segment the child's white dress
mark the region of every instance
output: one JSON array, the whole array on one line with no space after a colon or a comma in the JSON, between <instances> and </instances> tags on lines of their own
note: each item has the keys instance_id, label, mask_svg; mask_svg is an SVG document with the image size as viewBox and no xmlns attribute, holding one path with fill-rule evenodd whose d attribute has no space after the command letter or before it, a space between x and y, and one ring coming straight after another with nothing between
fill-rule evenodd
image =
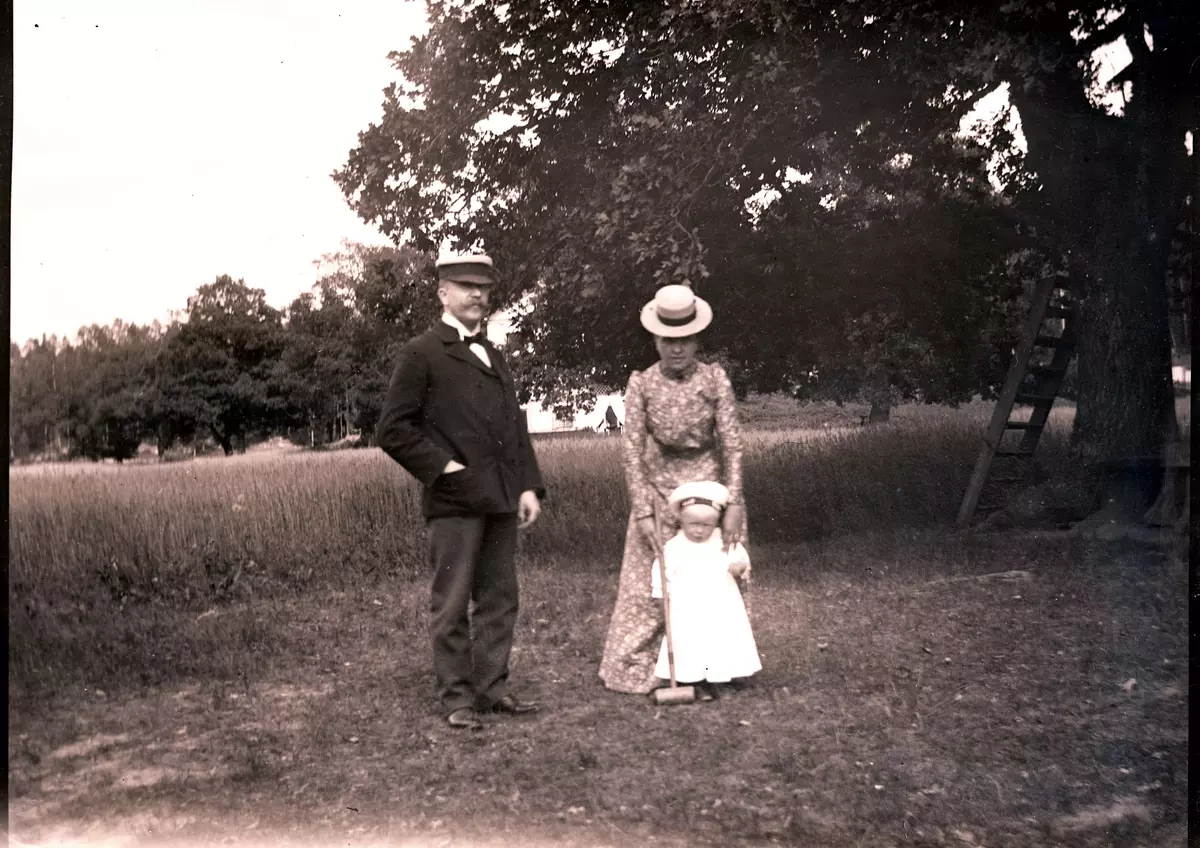
<instances>
[{"instance_id":1,"label":"child's white dress","mask_svg":"<svg viewBox=\"0 0 1200 848\"><path fill-rule=\"evenodd\" d=\"M736 579L729 572L730 563L740 561L749 563L748 552L739 544L723 552L721 535L718 529L706 542L691 542L681 531L665 545L676 678L679 683L724 682L752 675L762 668L750 624ZM670 677L666 639L664 635L655 671L657 677L666 679ZM656 560L652 574L652 596L662 598L659 564Z\"/></svg>"}]
</instances>

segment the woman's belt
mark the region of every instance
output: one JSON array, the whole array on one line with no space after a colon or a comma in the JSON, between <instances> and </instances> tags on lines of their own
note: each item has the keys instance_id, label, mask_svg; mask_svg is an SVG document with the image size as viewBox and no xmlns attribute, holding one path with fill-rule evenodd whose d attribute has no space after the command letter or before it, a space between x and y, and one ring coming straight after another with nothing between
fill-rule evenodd
<instances>
[{"instance_id":1,"label":"woman's belt","mask_svg":"<svg viewBox=\"0 0 1200 848\"><path fill-rule=\"evenodd\" d=\"M663 445L659 444L659 449L661 454L664 458L679 459L689 459L701 456L708 452L712 448L708 447L679 447Z\"/></svg>"}]
</instances>

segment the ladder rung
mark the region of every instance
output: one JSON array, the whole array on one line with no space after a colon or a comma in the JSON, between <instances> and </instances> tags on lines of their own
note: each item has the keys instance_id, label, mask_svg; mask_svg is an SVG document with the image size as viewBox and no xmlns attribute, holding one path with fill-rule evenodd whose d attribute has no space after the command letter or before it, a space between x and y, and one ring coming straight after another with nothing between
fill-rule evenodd
<instances>
[{"instance_id":1,"label":"ladder rung","mask_svg":"<svg viewBox=\"0 0 1200 848\"><path fill-rule=\"evenodd\" d=\"M1019 430L1038 430L1042 429L1047 425L1025 421L1010 421L1006 423L1006 429Z\"/></svg>"},{"instance_id":2,"label":"ladder rung","mask_svg":"<svg viewBox=\"0 0 1200 848\"><path fill-rule=\"evenodd\" d=\"M1012 457L1016 458L1023 457L1029 457L1033 455L1033 450L1007 449L997 449L995 453L996 457Z\"/></svg>"},{"instance_id":3,"label":"ladder rung","mask_svg":"<svg viewBox=\"0 0 1200 848\"><path fill-rule=\"evenodd\" d=\"M1038 334L1035 339L1035 345L1045 347L1057 348L1058 347L1074 347L1074 341L1063 337Z\"/></svg>"},{"instance_id":4,"label":"ladder rung","mask_svg":"<svg viewBox=\"0 0 1200 848\"><path fill-rule=\"evenodd\" d=\"M1017 393L1013 403L1032 405L1052 405L1056 399L1056 395L1041 395L1029 393Z\"/></svg>"}]
</instances>

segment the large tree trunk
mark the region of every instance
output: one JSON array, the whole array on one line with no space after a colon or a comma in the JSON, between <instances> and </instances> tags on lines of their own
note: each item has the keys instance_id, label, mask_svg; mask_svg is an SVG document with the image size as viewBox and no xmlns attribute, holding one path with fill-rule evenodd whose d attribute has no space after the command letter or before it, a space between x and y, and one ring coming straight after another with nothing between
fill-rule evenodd
<instances>
[{"instance_id":1,"label":"large tree trunk","mask_svg":"<svg viewBox=\"0 0 1200 848\"><path fill-rule=\"evenodd\" d=\"M870 380L870 398L871 404L867 424L887 423L890 419L891 398L890 375L890 370L886 362L882 362L875 367Z\"/></svg>"},{"instance_id":2,"label":"large tree trunk","mask_svg":"<svg viewBox=\"0 0 1200 848\"><path fill-rule=\"evenodd\" d=\"M210 425L210 431L222 449L225 456L230 456L233 452L233 447L231 437L218 429L217 427Z\"/></svg>"},{"instance_id":3,"label":"large tree trunk","mask_svg":"<svg viewBox=\"0 0 1200 848\"><path fill-rule=\"evenodd\" d=\"M1172 156L1166 152L1164 110L1144 101L1124 118L1107 117L1090 108L1076 79L1067 74L1054 92L1028 101L1016 94L1029 144L1029 157L1044 186L1034 204L1035 214L1048 229L1052 245L1068 253L1079 289L1078 401L1071 443L1080 465L1099 489L1100 504L1131 518L1144 512L1153 499L1158 472L1147 458L1159 456L1174 419L1166 272L1170 241Z\"/></svg>"},{"instance_id":4,"label":"large tree trunk","mask_svg":"<svg viewBox=\"0 0 1200 848\"><path fill-rule=\"evenodd\" d=\"M176 435L172 428L165 424L160 424L156 429L156 443L158 456L160 461L173 445L176 440Z\"/></svg>"},{"instance_id":5,"label":"large tree trunk","mask_svg":"<svg viewBox=\"0 0 1200 848\"><path fill-rule=\"evenodd\" d=\"M1155 461L1175 428L1174 397L1170 367L1170 344L1165 287L1161 278L1150 278L1150 272L1131 261L1116 261L1104 278L1089 280L1083 287L1078 353L1078 401L1070 448L1100 487L1102 505L1129 518L1142 514L1152 501L1161 475Z\"/></svg>"}]
</instances>

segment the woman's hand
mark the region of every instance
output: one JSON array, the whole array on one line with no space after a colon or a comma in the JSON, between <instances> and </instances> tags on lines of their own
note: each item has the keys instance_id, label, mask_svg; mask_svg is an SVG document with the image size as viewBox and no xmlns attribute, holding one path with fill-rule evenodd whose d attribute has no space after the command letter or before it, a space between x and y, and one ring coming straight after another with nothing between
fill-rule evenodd
<instances>
[{"instance_id":1,"label":"woman's hand","mask_svg":"<svg viewBox=\"0 0 1200 848\"><path fill-rule=\"evenodd\" d=\"M660 542L654 518L650 517L646 517L637 520L637 526L647 543L657 553L660 546Z\"/></svg>"},{"instance_id":2,"label":"woman's hand","mask_svg":"<svg viewBox=\"0 0 1200 848\"><path fill-rule=\"evenodd\" d=\"M722 537L724 550L728 551L735 545L742 542L742 531L744 519L744 507L740 504L730 504L726 506L722 520Z\"/></svg>"}]
</instances>

